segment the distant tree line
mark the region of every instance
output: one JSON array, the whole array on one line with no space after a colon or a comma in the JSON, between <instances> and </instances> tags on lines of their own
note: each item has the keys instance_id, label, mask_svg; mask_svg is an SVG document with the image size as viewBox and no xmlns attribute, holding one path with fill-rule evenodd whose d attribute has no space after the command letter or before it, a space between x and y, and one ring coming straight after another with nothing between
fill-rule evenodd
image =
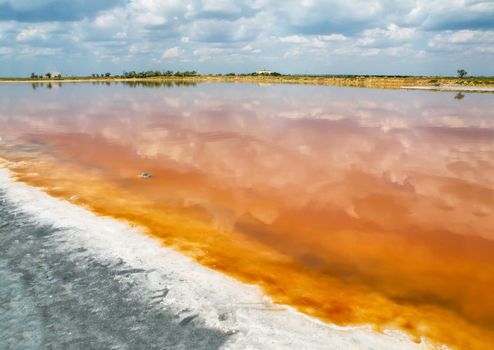
<instances>
[{"instance_id":1,"label":"distant tree line","mask_svg":"<svg viewBox=\"0 0 494 350\"><path fill-rule=\"evenodd\" d=\"M347 74L282 74L274 71L263 70L249 73L236 73L232 72L223 74L207 74L210 76L236 76L240 77L253 76L271 76L278 77L280 76L296 78L312 78L325 77L348 78L367 78L371 77L394 78L403 78L412 77L416 78L420 76L398 75L373 75L361 74L357 75ZM190 77L201 76L196 70L175 71L169 70L158 70L134 71L125 71L120 75L113 75L109 72L103 73L94 73L89 76L81 77L79 78L95 78L99 79L104 78L142 78L165 77ZM46 79L50 80L57 79L62 79L62 75L59 73L55 73L49 72L40 74L33 72L30 76L31 79L41 80ZM468 74L466 70L462 69L458 69L456 72L458 78L465 78ZM428 76L422 76L423 78Z\"/></svg>"},{"instance_id":2,"label":"distant tree line","mask_svg":"<svg viewBox=\"0 0 494 350\"><path fill-rule=\"evenodd\" d=\"M157 70L150 70L146 71L130 71L128 72L124 71L122 75L118 75L112 76L118 78L139 78L162 77L184 77L199 76L198 72L194 70L188 71L179 71L165 70L161 71ZM31 79L61 79L62 75L58 73L56 74L50 72L46 73L38 74L34 72L30 76ZM111 73L107 72L105 73L92 73L90 77L95 78L108 78L112 77Z\"/></svg>"},{"instance_id":3,"label":"distant tree line","mask_svg":"<svg viewBox=\"0 0 494 350\"><path fill-rule=\"evenodd\" d=\"M32 79L45 79L43 78L52 79L61 79L62 77L62 75L60 73L56 74L50 72L42 74L38 74L34 72L30 75L31 80Z\"/></svg>"},{"instance_id":4,"label":"distant tree line","mask_svg":"<svg viewBox=\"0 0 494 350\"><path fill-rule=\"evenodd\" d=\"M107 78L111 77L111 73L110 73L106 72L108 73L96 74L98 73L93 73L91 76L94 78Z\"/></svg>"},{"instance_id":5,"label":"distant tree line","mask_svg":"<svg viewBox=\"0 0 494 350\"><path fill-rule=\"evenodd\" d=\"M189 71L175 71L168 70L164 71L154 70L145 71L137 72L136 71L124 72L123 73L122 77L127 78L139 78L162 77L169 77L173 76L180 77L185 77L196 76L200 75L195 70Z\"/></svg>"}]
</instances>

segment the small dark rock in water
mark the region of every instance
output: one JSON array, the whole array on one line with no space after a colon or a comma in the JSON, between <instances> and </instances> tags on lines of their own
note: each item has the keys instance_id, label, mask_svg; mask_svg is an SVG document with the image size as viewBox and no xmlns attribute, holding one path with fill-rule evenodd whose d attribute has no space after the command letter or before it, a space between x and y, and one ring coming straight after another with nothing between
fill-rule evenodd
<instances>
[{"instance_id":1,"label":"small dark rock in water","mask_svg":"<svg viewBox=\"0 0 494 350\"><path fill-rule=\"evenodd\" d=\"M140 175L141 179L142 178L148 179L152 177L152 174L151 174L147 172L142 172Z\"/></svg>"}]
</instances>

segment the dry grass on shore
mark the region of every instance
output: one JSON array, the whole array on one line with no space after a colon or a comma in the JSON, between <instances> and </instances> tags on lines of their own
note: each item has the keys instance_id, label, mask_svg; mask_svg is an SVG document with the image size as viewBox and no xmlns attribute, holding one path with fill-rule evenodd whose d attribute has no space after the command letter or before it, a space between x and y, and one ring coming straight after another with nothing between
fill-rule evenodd
<instances>
[{"instance_id":1,"label":"dry grass on shore","mask_svg":"<svg viewBox=\"0 0 494 350\"><path fill-rule=\"evenodd\" d=\"M447 77L412 77L378 76L296 76L292 75L276 76L262 76L238 75L234 76L212 75L201 75L199 76L166 76L143 78L126 78L114 77L104 78L82 77L67 77L52 79L6 78L0 78L0 83L56 83L79 82L147 82L151 83L156 82L189 82L193 83L208 82L224 82L282 84L305 84L358 87L398 89L404 86L427 87L494 87L494 78L474 77L463 78Z\"/></svg>"}]
</instances>

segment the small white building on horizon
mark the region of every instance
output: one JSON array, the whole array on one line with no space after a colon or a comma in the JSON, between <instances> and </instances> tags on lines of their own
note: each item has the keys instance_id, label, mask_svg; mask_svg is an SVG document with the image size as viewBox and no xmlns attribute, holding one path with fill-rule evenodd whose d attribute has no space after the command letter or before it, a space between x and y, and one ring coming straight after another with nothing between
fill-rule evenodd
<instances>
[{"instance_id":1,"label":"small white building on horizon","mask_svg":"<svg viewBox=\"0 0 494 350\"><path fill-rule=\"evenodd\" d=\"M257 73L255 74L260 75L270 75L274 72L270 70L259 70L255 72Z\"/></svg>"}]
</instances>

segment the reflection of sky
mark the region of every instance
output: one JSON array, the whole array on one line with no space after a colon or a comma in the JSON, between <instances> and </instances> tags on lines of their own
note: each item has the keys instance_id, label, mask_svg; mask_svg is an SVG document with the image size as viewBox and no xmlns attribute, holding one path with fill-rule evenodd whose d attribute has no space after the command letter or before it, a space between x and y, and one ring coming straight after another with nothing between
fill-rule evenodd
<instances>
[{"instance_id":1,"label":"reflection of sky","mask_svg":"<svg viewBox=\"0 0 494 350\"><path fill-rule=\"evenodd\" d=\"M2 87L0 121L4 133L43 133L52 134L79 133L101 137L108 142L125 146L143 158L158 160L162 163L202 172L218 186L268 193L282 200L284 209L272 208L256 215L264 221L273 221L281 210L301 208L315 202L322 206L337 206L353 217L362 217L364 211L356 213L355 197L373 194L373 188L345 189L344 183L350 186L348 172L358 172L369 175L380 185L415 192L417 196L432 196L444 206L455 208L451 213L416 201L410 204L423 214L407 218L416 224L424 220L430 225L449 229L454 232L486 235L491 225L484 214L492 210L492 202L480 195L475 198L446 184L450 181L459 181L465 186L480 186L487 193L492 190L494 175L492 140L494 100L487 94L469 94L461 101L454 99L454 93L441 93L283 85L275 86L209 84L196 87L166 88L161 89L94 86L74 84L48 90L42 87L32 91L29 85ZM449 224L442 223L448 217Z\"/></svg>"},{"instance_id":2,"label":"reflection of sky","mask_svg":"<svg viewBox=\"0 0 494 350\"><path fill-rule=\"evenodd\" d=\"M494 305L490 304L494 286L494 199L493 98L487 94L468 94L460 101L451 93L282 85L262 86L243 84L202 84L195 87L152 88L75 84L32 90L29 85L0 86L0 137L0 157L15 136L21 136L23 151L41 150L50 154L62 167L68 163L85 175L97 173L101 182L124 188L124 195L118 198L134 209L133 197L157 207L185 213L187 220L204 220L207 224L248 238L288 257L323 284L313 302L317 310L328 304L334 285L324 282L327 275L341 282L343 290L355 283L402 305L429 305L447 312L440 317L456 316L492 331ZM211 255L243 277L256 275L245 264L240 272L234 270L243 256L249 261L252 256L263 265L263 272L279 277L268 280L295 298L291 301L298 305L298 292L291 278L293 271L269 263L261 253L233 242L214 241L208 248ZM154 179L142 181L135 176L142 171L152 172ZM232 250L235 260L229 261L221 252ZM198 243L208 245L201 232ZM441 326L449 327L441 317Z\"/></svg>"},{"instance_id":3,"label":"reflection of sky","mask_svg":"<svg viewBox=\"0 0 494 350\"><path fill-rule=\"evenodd\" d=\"M179 110L180 114L214 112L221 110L235 109L236 113L267 117L281 117L291 119L316 119L335 120L350 119L362 125L381 127L384 131L411 125L457 127L491 127L493 116L491 111L493 104L491 94L467 94L463 100L454 99L455 93L404 91L284 85L264 86L244 84L240 85L208 84L197 88L167 89L138 88L130 90L123 86L114 87L110 90L101 85L92 87L74 84L61 87L55 85L51 90L41 85L34 91L26 86L3 86L0 98L3 108L0 115L3 122L9 116L8 111L16 110L16 118L28 116L40 117L49 116L59 121L65 117L68 108L79 118L92 115L110 108L116 112L120 111L145 113L156 112L156 102L162 102L159 112L175 112ZM103 91L108 98L102 99L97 97ZM59 104L60 98L64 99L64 105ZM148 102L153 102L153 106L145 106Z\"/></svg>"}]
</instances>

